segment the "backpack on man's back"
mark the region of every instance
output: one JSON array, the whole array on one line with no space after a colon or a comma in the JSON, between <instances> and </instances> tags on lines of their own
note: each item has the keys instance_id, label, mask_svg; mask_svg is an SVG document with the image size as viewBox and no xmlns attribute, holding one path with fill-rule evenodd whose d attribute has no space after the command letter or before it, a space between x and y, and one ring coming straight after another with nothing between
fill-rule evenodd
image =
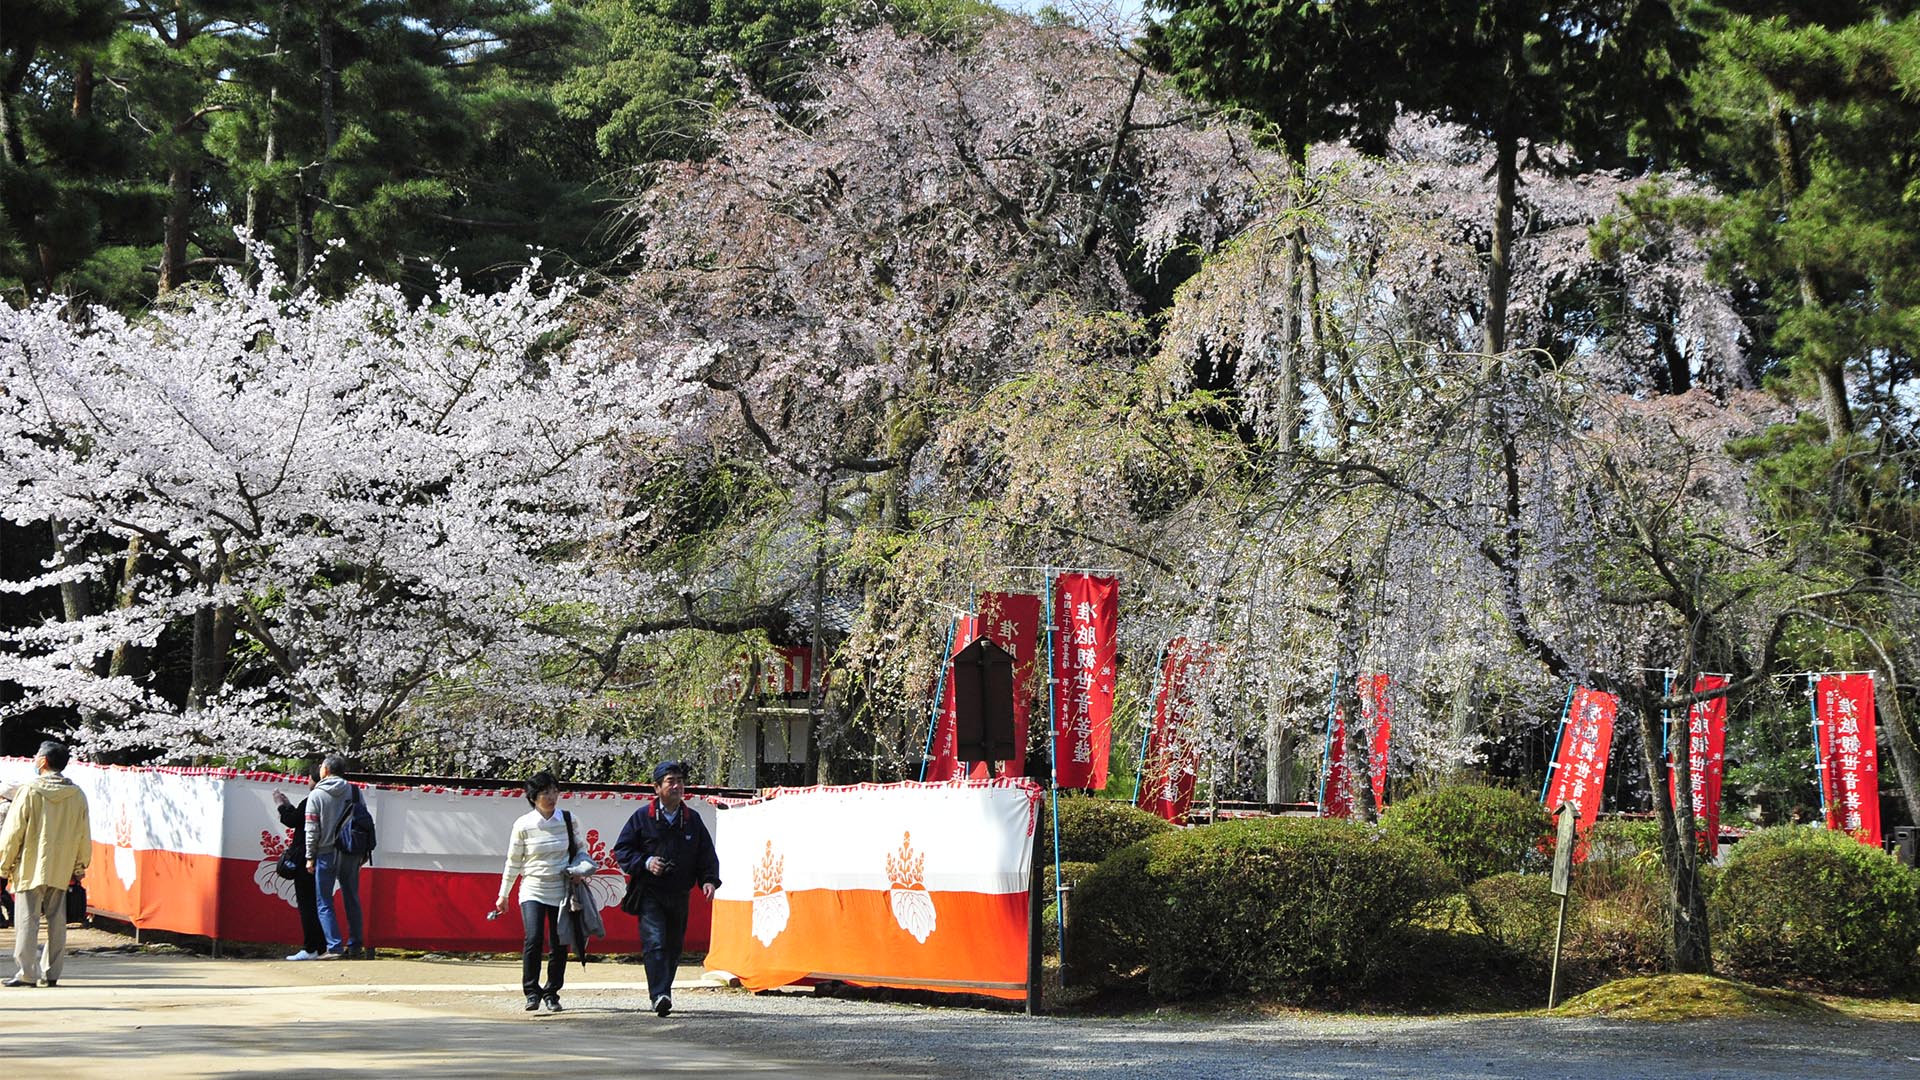
<instances>
[{"instance_id":1,"label":"backpack on man's back","mask_svg":"<svg viewBox=\"0 0 1920 1080\"><path fill-rule=\"evenodd\" d=\"M350 786L351 798L342 815L335 846L343 853L363 859L370 857L377 844L375 825L362 793L358 788Z\"/></svg>"}]
</instances>

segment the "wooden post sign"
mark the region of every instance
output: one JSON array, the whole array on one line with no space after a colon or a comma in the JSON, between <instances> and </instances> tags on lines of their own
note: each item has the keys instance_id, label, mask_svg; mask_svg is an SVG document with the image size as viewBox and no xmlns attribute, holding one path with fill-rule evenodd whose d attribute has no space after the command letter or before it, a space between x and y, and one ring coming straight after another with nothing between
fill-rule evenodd
<instances>
[{"instance_id":1,"label":"wooden post sign","mask_svg":"<svg viewBox=\"0 0 1920 1080\"><path fill-rule=\"evenodd\" d=\"M1568 904L1568 899L1579 809L1572 801L1561 803L1557 811L1557 831L1550 892L1560 897L1550 977L1548 1009L1553 1009L1557 1001L1557 977Z\"/></svg>"}]
</instances>

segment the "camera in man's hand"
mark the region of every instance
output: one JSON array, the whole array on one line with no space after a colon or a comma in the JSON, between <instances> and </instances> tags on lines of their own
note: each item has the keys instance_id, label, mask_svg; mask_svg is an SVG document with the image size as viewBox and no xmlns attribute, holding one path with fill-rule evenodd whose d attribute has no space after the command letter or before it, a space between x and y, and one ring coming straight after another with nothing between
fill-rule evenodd
<instances>
[{"instance_id":1,"label":"camera in man's hand","mask_svg":"<svg viewBox=\"0 0 1920 1080\"><path fill-rule=\"evenodd\" d=\"M659 867L658 873L663 876L673 872L676 864L673 860L662 857L655 857L658 859Z\"/></svg>"}]
</instances>

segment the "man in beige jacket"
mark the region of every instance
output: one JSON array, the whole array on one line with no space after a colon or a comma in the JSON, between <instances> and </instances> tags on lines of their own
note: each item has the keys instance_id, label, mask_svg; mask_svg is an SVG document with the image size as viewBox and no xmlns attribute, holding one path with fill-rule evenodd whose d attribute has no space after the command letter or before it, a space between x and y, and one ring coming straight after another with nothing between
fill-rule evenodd
<instances>
[{"instance_id":1,"label":"man in beige jacket","mask_svg":"<svg viewBox=\"0 0 1920 1080\"><path fill-rule=\"evenodd\" d=\"M0 878L8 879L14 889L17 974L0 984L9 987L31 987L43 981L48 986L56 986L63 967L66 925L66 894L70 884L84 875L92 856L88 805L84 793L62 774L70 758L66 747L56 741L42 742L35 759L38 777L18 790L0 836ZM43 915L47 923L47 939L43 955L38 939Z\"/></svg>"}]
</instances>

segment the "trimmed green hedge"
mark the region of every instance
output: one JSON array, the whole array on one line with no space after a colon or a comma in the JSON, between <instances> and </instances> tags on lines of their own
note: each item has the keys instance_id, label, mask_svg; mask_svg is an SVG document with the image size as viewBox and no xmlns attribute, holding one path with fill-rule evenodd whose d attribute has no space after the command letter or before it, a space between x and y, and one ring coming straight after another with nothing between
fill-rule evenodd
<instances>
[{"instance_id":1,"label":"trimmed green hedge","mask_svg":"<svg viewBox=\"0 0 1920 1080\"><path fill-rule=\"evenodd\" d=\"M1547 875L1508 872L1489 876L1466 886L1465 893L1470 913L1485 934L1502 946L1529 959L1545 963L1550 959L1555 926L1558 920L1560 898L1551 892L1551 881ZM1570 925L1574 925L1576 908L1569 906Z\"/></svg>"},{"instance_id":2,"label":"trimmed green hedge","mask_svg":"<svg viewBox=\"0 0 1920 1080\"><path fill-rule=\"evenodd\" d=\"M1754 833L1731 848L1713 895L1716 954L1728 967L1749 977L1800 978L1842 987L1903 985L1914 981L1920 948L1920 874L1844 834L1801 826L1787 826Z\"/></svg>"},{"instance_id":3,"label":"trimmed green hedge","mask_svg":"<svg viewBox=\"0 0 1920 1080\"><path fill-rule=\"evenodd\" d=\"M1308 819L1265 819L1229 822L1150 837L1113 855L1081 880L1073 895L1068 928L1068 964L1073 980L1108 985L1141 979L1156 998L1180 998L1216 992L1253 992L1300 1000L1362 983L1389 965L1412 921L1431 911L1458 886L1454 876L1432 851L1412 839L1351 822Z\"/></svg>"},{"instance_id":4,"label":"trimmed green hedge","mask_svg":"<svg viewBox=\"0 0 1920 1080\"><path fill-rule=\"evenodd\" d=\"M1061 860L1067 862L1098 863L1125 847L1150 836L1170 831L1173 827L1163 819L1124 802L1102 798L1065 796L1058 801ZM1053 821L1050 807L1043 807L1040 822L1042 862L1050 866L1053 862Z\"/></svg>"},{"instance_id":5,"label":"trimmed green hedge","mask_svg":"<svg viewBox=\"0 0 1920 1080\"><path fill-rule=\"evenodd\" d=\"M1513 790L1473 785L1460 785L1418 795L1388 807L1381 824L1391 833L1407 835L1430 846L1464 882L1472 882L1500 873L1518 872L1544 865L1551 843L1554 821L1533 796Z\"/></svg>"}]
</instances>

